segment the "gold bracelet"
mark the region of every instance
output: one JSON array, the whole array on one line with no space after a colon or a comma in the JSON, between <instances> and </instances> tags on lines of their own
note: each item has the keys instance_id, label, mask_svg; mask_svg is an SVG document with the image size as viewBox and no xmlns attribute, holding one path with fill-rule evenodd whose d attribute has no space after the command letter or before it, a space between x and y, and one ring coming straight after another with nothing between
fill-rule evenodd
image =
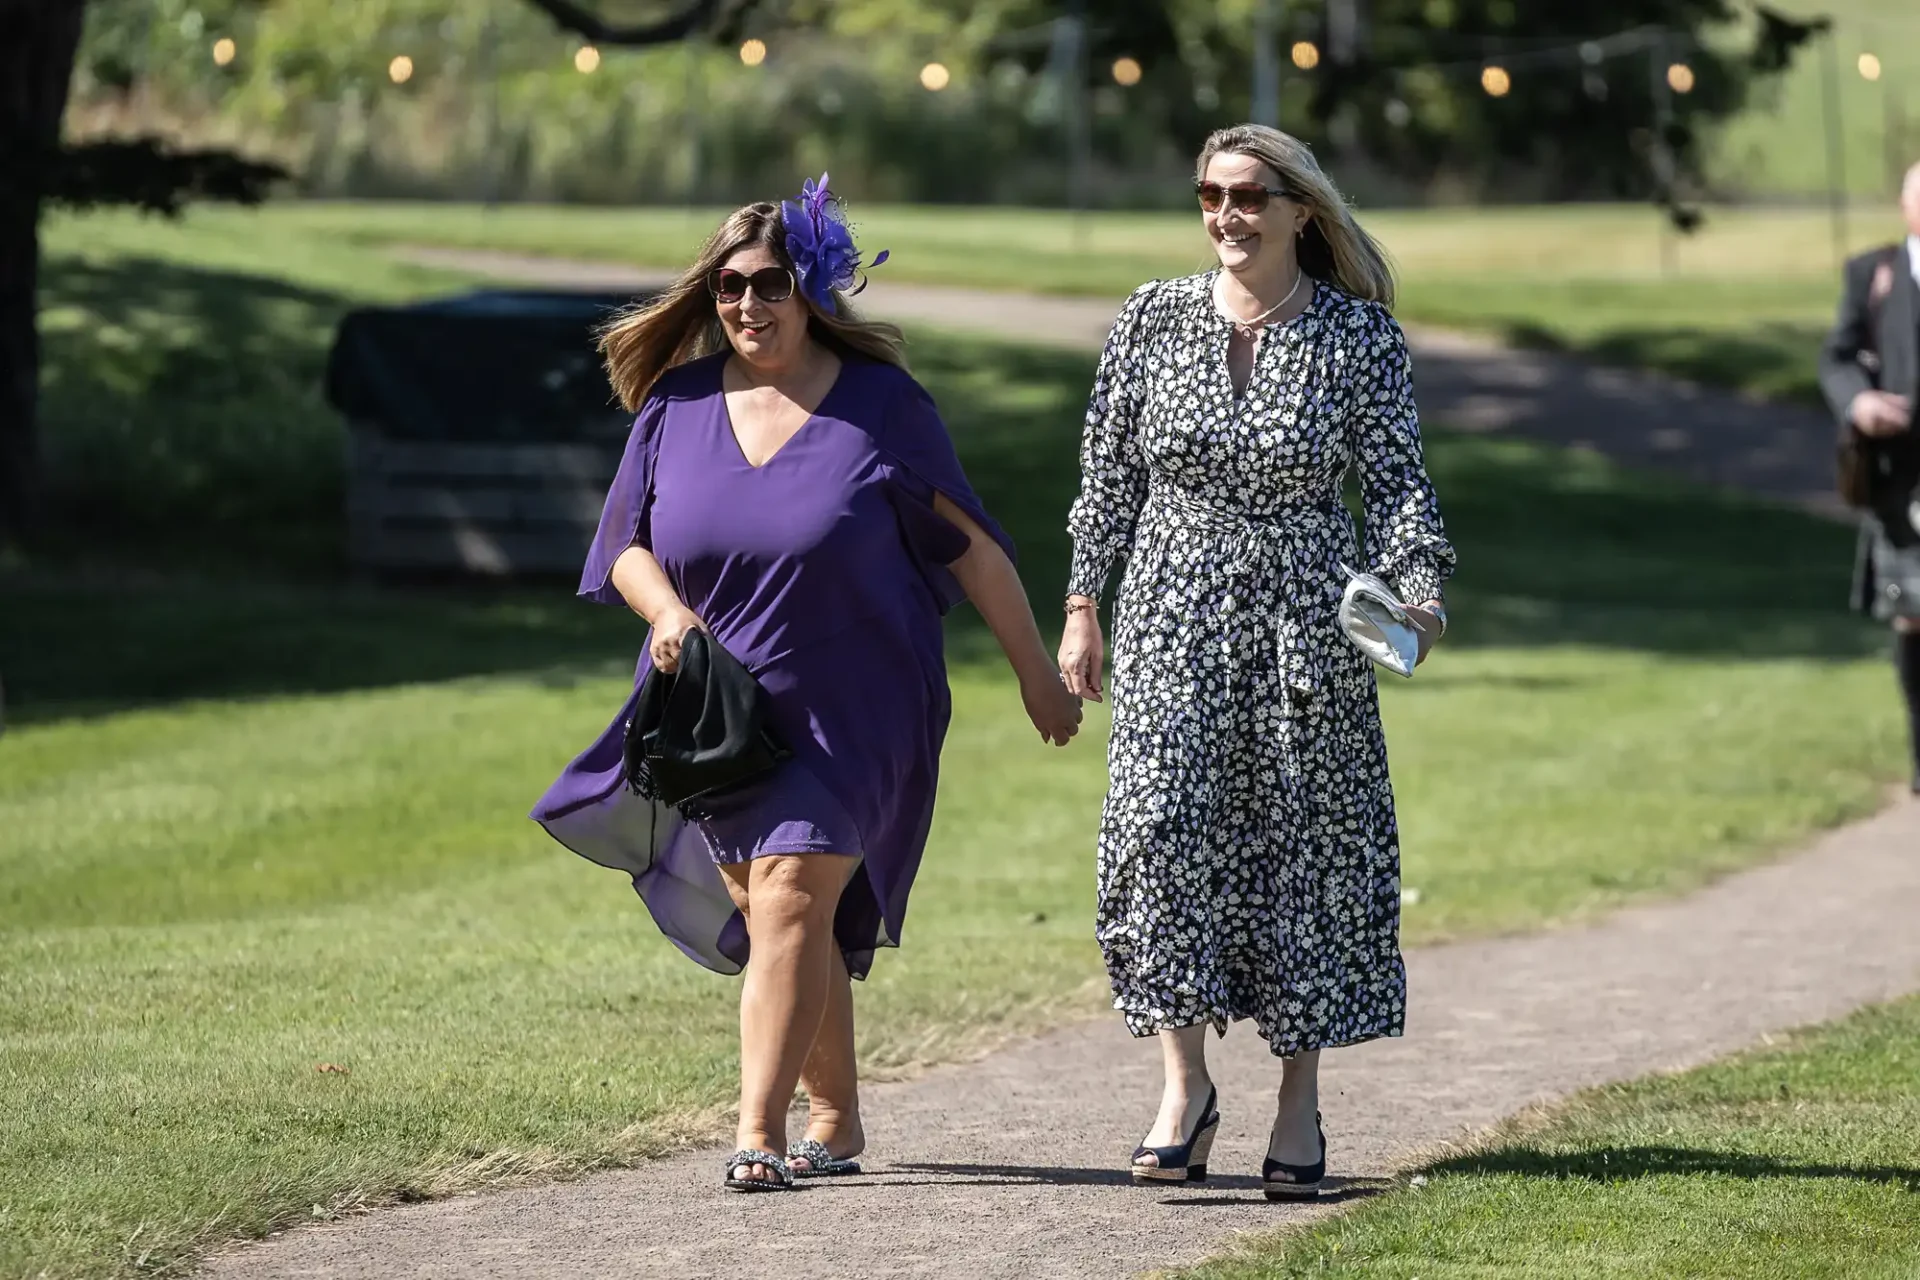
<instances>
[{"instance_id":1,"label":"gold bracelet","mask_svg":"<svg viewBox=\"0 0 1920 1280\"><path fill-rule=\"evenodd\" d=\"M1072 616L1075 612L1097 610L1097 605L1090 601L1068 598L1065 602L1064 609L1066 616Z\"/></svg>"}]
</instances>

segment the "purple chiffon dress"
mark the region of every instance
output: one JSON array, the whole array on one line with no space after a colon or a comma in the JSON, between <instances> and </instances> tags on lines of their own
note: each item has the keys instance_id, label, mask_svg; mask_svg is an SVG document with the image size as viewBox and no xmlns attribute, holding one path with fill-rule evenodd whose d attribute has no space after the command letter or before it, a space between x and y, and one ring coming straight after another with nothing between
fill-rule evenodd
<instances>
[{"instance_id":1,"label":"purple chiffon dress","mask_svg":"<svg viewBox=\"0 0 1920 1280\"><path fill-rule=\"evenodd\" d=\"M617 556L636 543L655 554L682 599L768 692L775 727L795 754L765 778L713 803L696 822L634 794L621 782L622 731L651 663L643 646L631 696L602 735L570 764L536 805L531 816L564 845L596 863L626 871L661 930L689 956L718 972L739 973L748 959L747 933L715 864L781 852L830 852L862 859L839 904L834 930L851 974L864 977L876 947L897 945L933 813L939 757L950 716L941 616L965 595L948 567L970 546L964 532L934 511L934 496L942 493L1012 554L1012 545L974 496L931 398L905 370L851 357L809 421L763 466L749 465L733 432L722 389L725 352L676 367L660 379L638 414L583 572L579 593L596 602L625 607L609 576Z\"/></svg>"}]
</instances>

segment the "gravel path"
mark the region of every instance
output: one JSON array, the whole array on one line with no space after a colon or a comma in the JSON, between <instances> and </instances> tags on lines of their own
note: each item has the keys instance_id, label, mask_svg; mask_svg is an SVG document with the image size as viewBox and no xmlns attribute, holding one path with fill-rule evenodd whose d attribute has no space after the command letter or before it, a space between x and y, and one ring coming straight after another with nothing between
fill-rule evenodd
<instances>
[{"instance_id":1,"label":"gravel path","mask_svg":"<svg viewBox=\"0 0 1920 1280\"><path fill-rule=\"evenodd\" d=\"M209 1261L213 1277L692 1277L779 1274L879 1277L1100 1277L1201 1259L1242 1231L1273 1229L1368 1193L1396 1171L1531 1104L1597 1084L1704 1061L1783 1029L1832 1018L1864 1003L1920 989L1920 805L1899 801L1876 818L1831 834L1794 857L1726 880L1687 899L1627 909L1589 927L1412 951L1409 1036L1328 1054L1322 1078L1333 1169L1342 1186L1317 1209L1265 1204L1256 1185L1278 1066L1244 1026L1215 1048L1224 1119L1208 1186L1191 1192L1134 1188L1123 1170L1157 1100L1157 1049L1129 1039L1115 1019L1063 1029L970 1065L867 1091L870 1174L770 1196L725 1196L717 1187L723 1150L700 1150L576 1182L407 1206L295 1232ZM1755 406L1717 392L1423 331L1414 333L1418 396L1429 419L1568 444L1825 509L1826 425L1813 411ZM1110 302L1028 298L875 283L868 298L876 314L1083 346L1099 343L1115 309ZM646 286L658 275L495 254L411 250L409 260L574 288Z\"/></svg>"},{"instance_id":2,"label":"gravel path","mask_svg":"<svg viewBox=\"0 0 1920 1280\"><path fill-rule=\"evenodd\" d=\"M1409 325L1416 396L1423 418L1461 430L1510 433L1558 445L1591 448L1630 465L1671 470L1700 482L1757 493L1832 516L1844 512L1832 491L1832 425L1824 411L1809 406L1773 404L1643 371L1599 367L1551 353L1515 350L1483 337ZM984 331L1020 340L1080 348L1098 348L1118 310L1118 300L1016 295L940 286L901 284L876 276L860 301L880 318ZM487 251L417 247L400 252L406 261L544 287L591 289L652 289L672 277L663 271Z\"/></svg>"},{"instance_id":3,"label":"gravel path","mask_svg":"<svg viewBox=\"0 0 1920 1280\"><path fill-rule=\"evenodd\" d=\"M1256 1185L1278 1067L1255 1036L1238 1026L1215 1051L1224 1120L1211 1163L1220 1176L1194 1192L1133 1188L1124 1165L1157 1102L1157 1048L1131 1041L1115 1019L1061 1030L974 1064L867 1091L871 1176L810 1184L790 1195L735 1196L718 1190L722 1149L696 1151L577 1182L402 1207L305 1230L212 1261L211 1275L238 1280L290 1277L745 1277L778 1274L842 1277L1099 1277L1196 1260L1221 1248L1233 1233L1293 1223L1315 1210L1266 1204ZM1902 803L1783 862L1731 878L1685 900L1627 909L1591 927L1412 951L1409 1036L1327 1054L1322 1082L1333 1169L1346 1183L1331 1204L1361 1194L1422 1155L1532 1104L1590 1085L1693 1064L1752 1043L1768 1032L1822 1020L1920 986L1920 804Z\"/></svg>"}]
</instances>

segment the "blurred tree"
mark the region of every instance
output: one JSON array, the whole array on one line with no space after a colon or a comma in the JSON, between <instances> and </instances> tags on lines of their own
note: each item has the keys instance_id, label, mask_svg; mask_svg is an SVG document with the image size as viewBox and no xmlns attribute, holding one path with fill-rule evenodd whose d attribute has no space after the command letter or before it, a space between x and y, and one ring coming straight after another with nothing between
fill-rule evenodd
<instances>
[{"instance_id":1,"label":"blurred tree","mask_svg":"<svg viewBox=\"0 0 1920 1280\"><path fill-rule=\"evenodd\" d=\"M0 0L0 542L23 538L35 525L40 507L40 454L37 420L39 353L37 325L38 227L42 209L51 202L80 207L129 203L153 212L173 214L190 198L257 202L283 170L218 149L175 149L156 137L62 145L60 134L83 24L85 0ZM100 82L127 91L137 71L110 42L101 50Z\"/></svg>"},{"instance_id":2,"label":"blurred tree","mask_svg":"<svg viewBox=\"0 0 1920 1280\"><path fill-rule=\"evenodd\" d=\"M1127 120L1186 151L1225 120L1249 117L1255 17L1263 9L1274 18L1283 62L1301 44L1305 65L1287 65L1286 123L1316 144L1374 159L1414 188L1443 173L1467 189L1545 199L1604 197L1650 199L1686 228L1698 217L1685 197L1702 189L1703 135L1747 104L1757 86L1786 69L1798 49L1828 26L1826 19L1798 20L1745 0L1352 0L724 0L712 29L723 42L786 28L829 31L873 41L936 40L956 61L1017 63L1027 75L1078 76L1078 93L1103 86L1120 58L1132 59L1142 73L1128 95ZM647 0L529 0L584 35L583 9L602 22ZM1077 47L1056 39L1063 23L1080 24ZM1078 48L1073 66L1061 66L1062 47ZM1498 94L1482 77L1498 67Z\"/></svg>"},{"instance_id":3,"label":"blurred tree","mask_svg":"<svg viewBox=\"0 0 1920 1280\"><path fill-rule=\"evenodd\" d=\"M1481 188L1519 185L1525 199L1644 198L1663 206L1684 230L1698 220L1686 197L1702 190L1702 139L1706 128L1744 108L1757 85L1787 68L1796 50L1829 26L1826 19L1799 20L1736 0L1558 0L1548 5L1511 0L1326 0L1315 6L1287 6L1286 41L1309 41L1320 56L1310 75L1305 112L1322 136L1422 182L1443 169Z\"/></svg>"},{"instance_id":4,"label":"blurred tree","mask_svg":"<svg viewBox=\"0 0 1920 1280\"><path fill-rule=\"evenodd\" d=\"M38 501L39 450L35 422L38 370L36 299L38 276L38 220L41 196L58 147L59 131L82 24L82 0L0 0L0 536L23 534L35 517Z\"/></svg>"}]
</instances>

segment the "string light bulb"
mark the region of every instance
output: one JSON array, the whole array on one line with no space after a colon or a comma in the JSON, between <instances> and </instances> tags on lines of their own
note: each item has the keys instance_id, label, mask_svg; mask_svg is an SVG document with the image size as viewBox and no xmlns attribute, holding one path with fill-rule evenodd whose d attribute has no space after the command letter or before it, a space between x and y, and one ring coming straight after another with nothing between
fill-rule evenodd
<instances>
[{"instance_id":1,"label":"string light bulb","mask_svg":"<svg viewBox=\"0 0 1920 1280\"><path fill-rule=\"evenodd\" d=\"M1880 80L1882 72L1882 65L1880 59L1875 55L1869 52L1860 54L1857 65L1859 73L1863 79L1871 82Z\"/></svg>"},{"instance_id":2,"label":"string light bulb","mask_svg":"<svg viewBox=\"0 0 1920 1280\"><path fill-rule=\"evenodd\" d=\"M1507 96L1512 86L1511 77L1505 68L1497 65L1490 65L1482 69L1480 80L1481 86L1489 96L1497 98Z\"/></svg>"},{"instance_id":3,"label":"string light bulb","mask_svg":"<svg viewBox=\"0 0 1920 1280\"><path fill-rule=\"evenodd\" d=\"M1668 85L1675 93L1684 94L1691 92L1696 83L1694 71L1686 63L1674 63L1668 67L1666 75Z\"/></svg>"},{"instance_id":4,"label":"string light bulb","mask_svg":"<svg viewBox=\"0 0 1920 1280\"><path fill-rule=\"evenodd\" d=\"M748 67L757 67L765 61L768 51L766 43L758 38L749 38L740 45L739 54L741 62Z\"/></svg>"},{"instance_id":5,"label":"string light bulb","mask_svg":"<svg viewBox=\"0 0 1920 1280\"><path fill-rule=\"evenodd\" d=\"M237 47L235 41L224 37L215 41L212 47L212 59L217 66L225 67L234 61L237 54Z\"/></svg>"},{"instance_id":6,"label":"string light bulb","mask_svg":"<svg viewBox=\"0 0 1920 1280\"><path fill-rule=\"evenodd\" d=\"M397 55L390 61L388 69L389 78L395 84L404 84L412 77L414 70L413 60L408 55Z\"/></svg>"},{"instance_id":7,"label":"string light bulb","mask_svg":"<svg viewBox=\"0 0 1920 1280\"><path fill-rule=\"evenodd\" d=\"M1117 59L1112 66L1112 78L1122 87L1131 87L1138 84L1142 78L1143 72L1141 65L1137 60L1129 56L1124 56Z\"/></svg>"},{"instance_id":8,"label":"string light bulb","mask_svg":"<svg viewBox=\"0 0 1920 1280\"><path fill-rule=\"evenodd\" d=\"M1290 51L1291 60L1298 69L1310 70L1317 66L1320 60L1320 49L1311 41L1302 40L1293 44Z\"/></svg>"},{"instance_id":9,"label":"string light bulb","mask_svg":"<svg viewBox=\"0 0 1920 1280\"><path fill-rule=\"evenodd\" d=\"M919 81L924 88L932 92L942 91L948 86L951 80L950 70L943 64L938 62L930 62L923 66L919 74Z\"/></svg>"},{"instance_id":10,"label":"string light bulb","mask_svg":"<svg viewBox=\"0 0 1920 1280\"><path fill-rule=\"evenodd\" d=\"M597 70L601 62L601 56L597 48L591 45L585 45L575 52L573 64L578 72L582 74L591 74Z\"/></svg>"}]
</instances>

